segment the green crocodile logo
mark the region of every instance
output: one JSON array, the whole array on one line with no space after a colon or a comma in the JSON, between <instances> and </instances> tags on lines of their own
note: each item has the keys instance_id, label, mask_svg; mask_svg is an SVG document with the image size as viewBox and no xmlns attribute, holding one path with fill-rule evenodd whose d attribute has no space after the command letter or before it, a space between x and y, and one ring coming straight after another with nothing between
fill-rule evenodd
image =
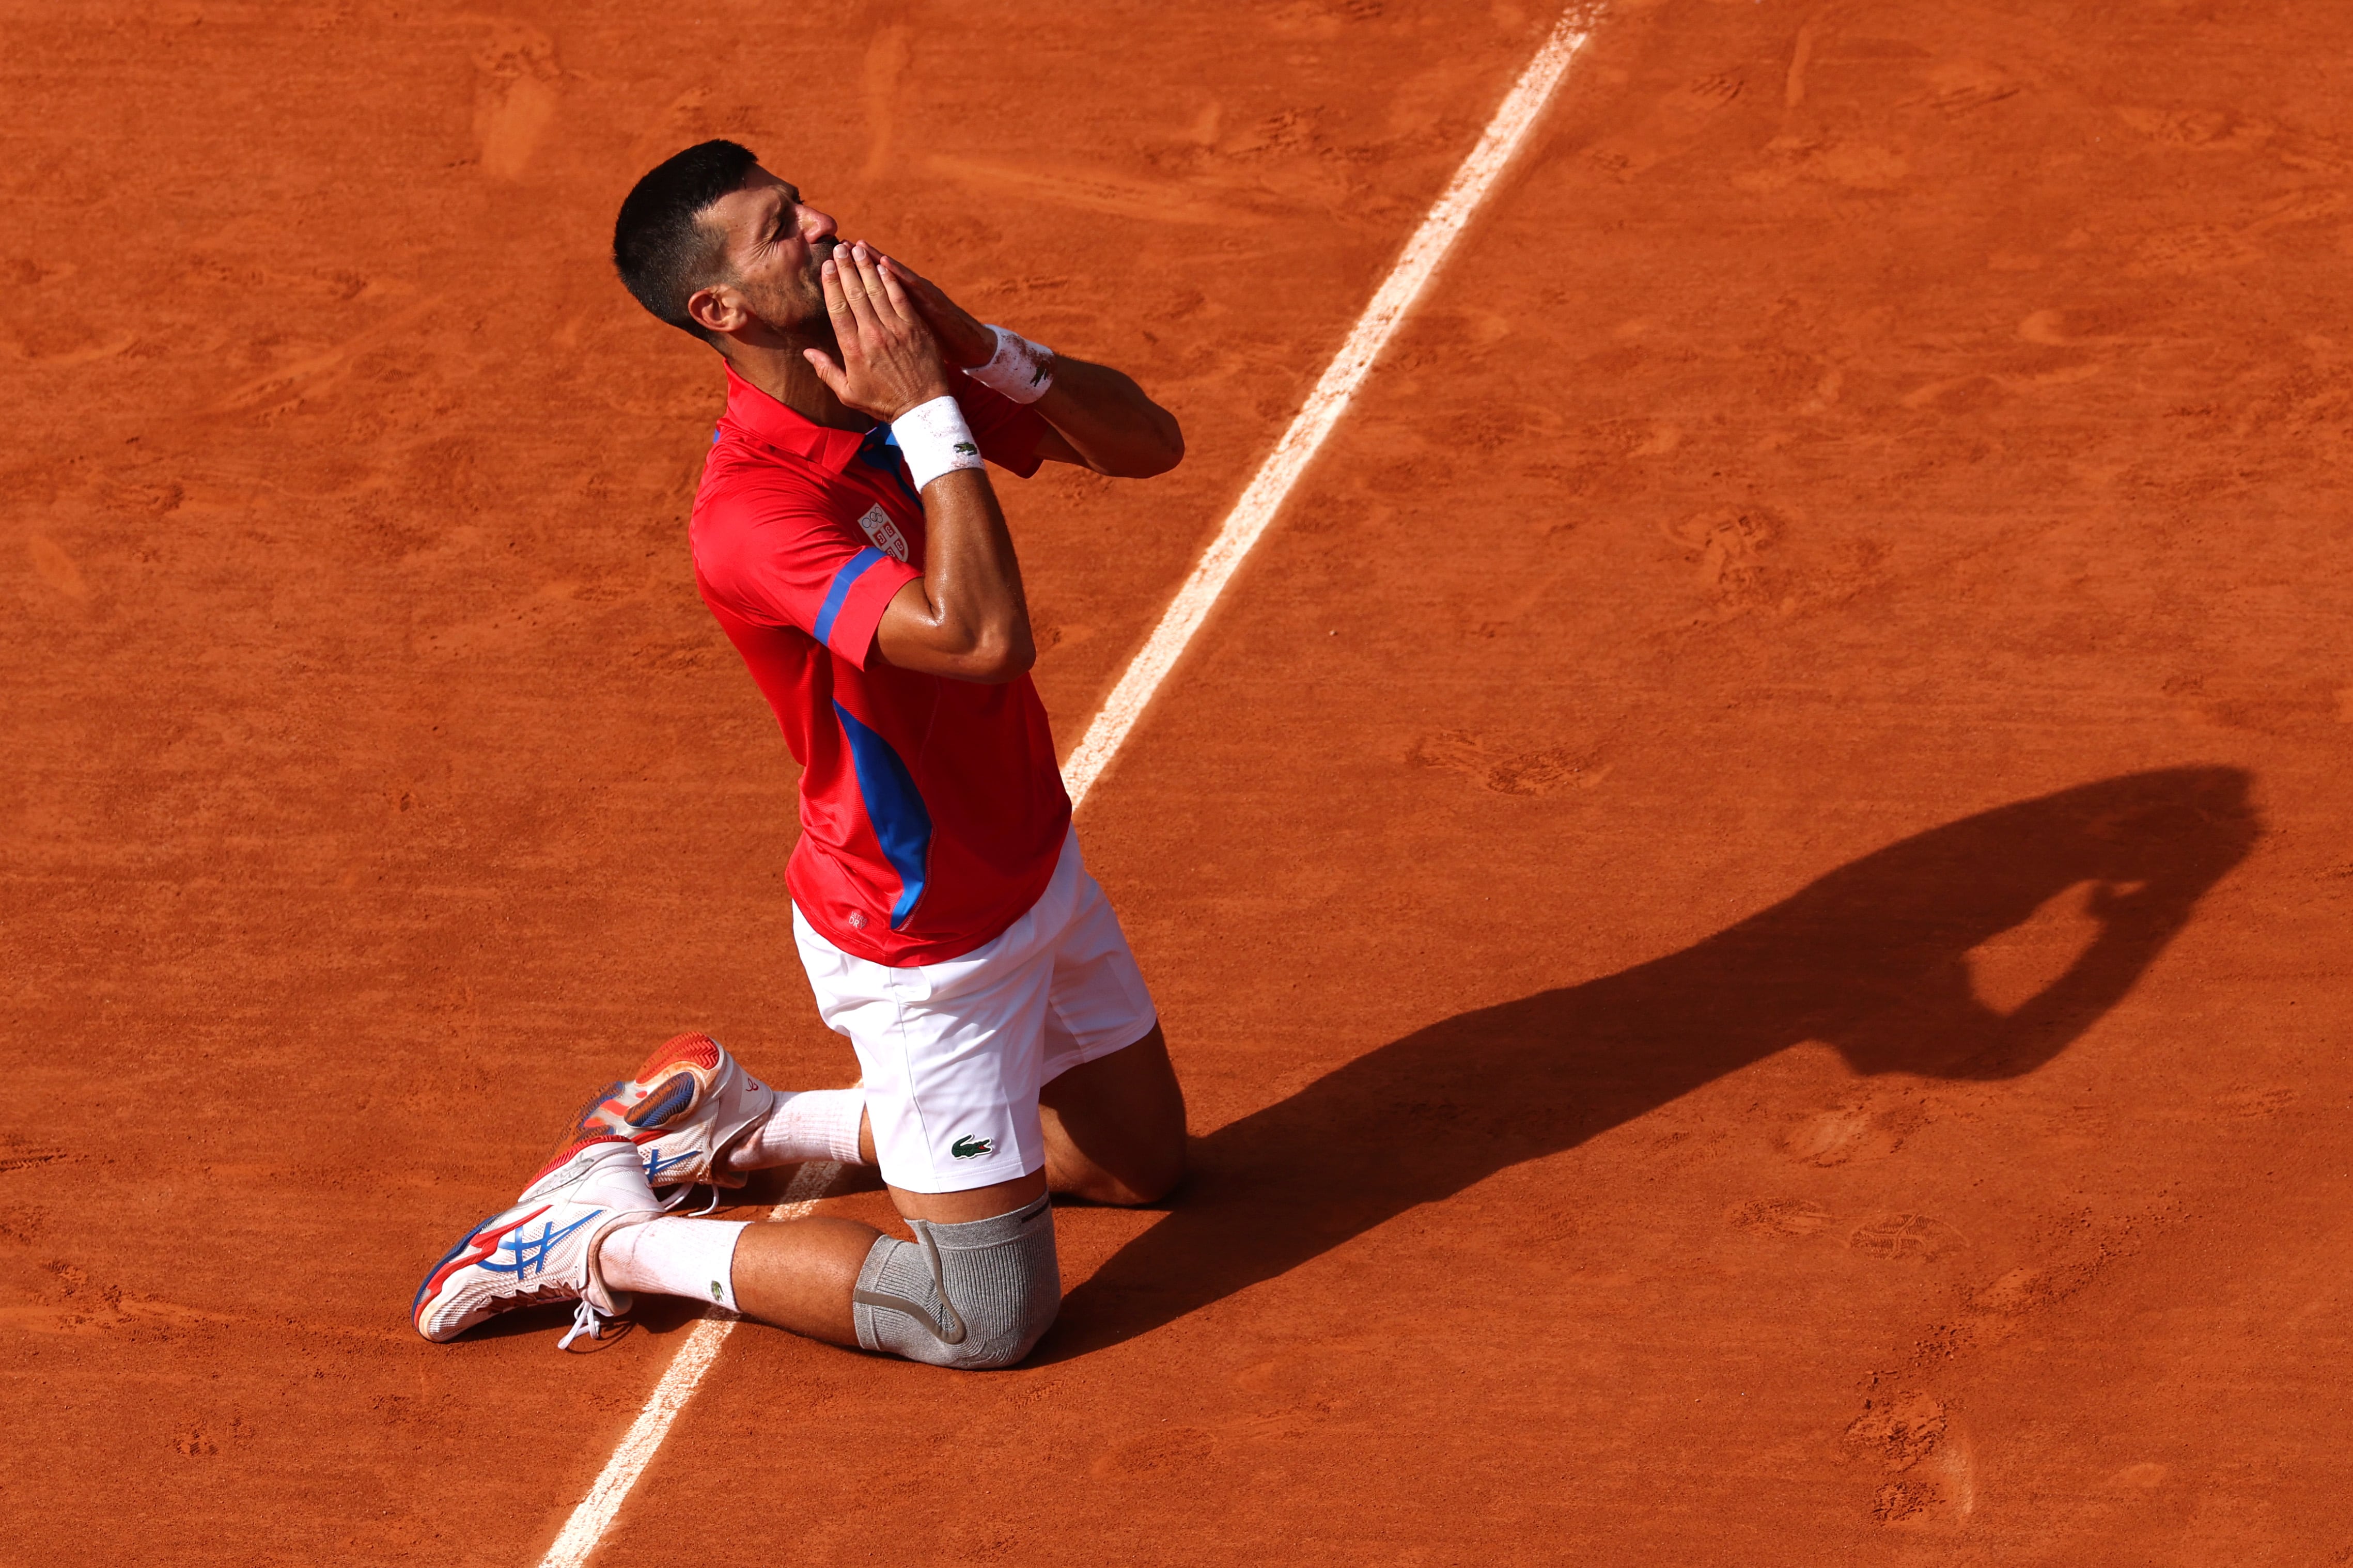
<instances>
[{"instance_id":1,"label":"green crocodile logo","mask_svg":"<svg viewBox=\"0 0 2353 1568\"><path fill-rule=\"evenodd\" d=\"M994 1141L965 1135L958 1138L952 1143L950 1152L955 1159L963 1160L979 1157L993 1152Z\"/></svg>"}]
</instances>

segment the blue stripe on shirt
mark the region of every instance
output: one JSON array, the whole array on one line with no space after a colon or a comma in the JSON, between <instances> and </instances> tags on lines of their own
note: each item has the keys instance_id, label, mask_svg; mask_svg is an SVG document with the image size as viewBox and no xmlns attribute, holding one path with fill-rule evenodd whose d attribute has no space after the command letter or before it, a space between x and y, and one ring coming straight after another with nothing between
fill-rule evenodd
<instances>
[{"instance_id":1,"label":"blue stripe on shirt","mask_svg":"<svg viewBox=\"0 0 2353 1568\"><path fill-rule=\"evenodd\" d=\"M901 880L901 892L891 911L890 929L901 930L923 894L933 825L923 800L904 762L883 737L854 717L837 700L833 705L849 743L855 775L878 845Z\"/></svg>"},{"instance_id":2,"label":"blue stripe on shirt","mask_svg":"<svg viewBox=\"0 0 2353 1568\"><path fill-rule=\"evenodd\" d=\"M852 586L865 572L885 557L881 551L870 547L860 551L838 571L831 583L815 623L813 634L819 642L828 644L834 622Z\"/></svg>"}]
</instances>

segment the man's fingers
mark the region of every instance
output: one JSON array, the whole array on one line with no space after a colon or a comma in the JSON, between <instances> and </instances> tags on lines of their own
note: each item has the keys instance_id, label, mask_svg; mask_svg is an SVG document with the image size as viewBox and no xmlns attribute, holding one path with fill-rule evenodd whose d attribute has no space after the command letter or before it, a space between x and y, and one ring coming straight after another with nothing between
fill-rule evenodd
<instances>
[{"instance_id":1,"label":"man's fingers","mask_svg":"<svg viewBox=\"0 0 2353 1568\"><path fill-rule=\"evenodd\" d=\"M812 348L803 350L805 357L823 383L838 395L845 392L849 386L846 372L821 350Z\"/></svg>"},{"instance_id":2,"label":"man's fingers","mask_svg":"<svg viewBox=\"0 0 2353 1568\"><path fill-rule=\"evenodd\" d=\"M819 273L821 288L828 314L836 318L838 326L839 319L849 314L850 309L837 261L829 257L820 264Z\"/></svg>"},{"instance_id":3,"label":"man's fingers","mask_svg":"<svg viewBox=\"0 0 2353 1568\"><path fill-rule=\"evenodd\" d=\"M909 314L903 296L882 270L876 253L861 243L853 247L853 260L859 279L866 292L865 305L872 311L875 324L902 321Z\"/></svg>"},{"instance_id":4,"label":"man's fingers","mask_svg":"<svg viewBox=\"0 0 2353 1568\"><path fill-rule=\"evenodd\" d=\"M892 268L878 267L877 276L885 293L902 317L911 319L919 313L919 306L911 303L909 295Z\"/></svg>"},{"instance_id":5,"label":"man's fingers","mask_svg":"<svg viewBox=\"0 0 2353 1568\"><path fill-rule=\"evenodd\" d=\"M939 314L939 307L944 301L938 289L919 273L911 273L905 263L895 257L882 257L882 275L899 289L899 298L915 301L915 307L929 320Z\"/></svg>"},{"instance_id":6,"label":"man's fingers","mask_svg":"<svg viewBox=\"0 0 2353 1568\"><path fill-rule=\"evenodd\" d=\"M843 366L864 363L868 356L863 334L871 326L871 313L860 312L865 292L862 282L854 271L843 266L838 258L830 257L820 265L820 279ZM828 382L839 393L841 388Z\"/></svg>"},{"instance_id":7,"label":"man's fingers","mask_svg":"<svg viewBox=\"0 0 2353 1568\"><path fill-rule=\"evenodd\" d=\"M893 262L886 268L885 278L901 291L896 297L907 302L913 312L935 327L942 322L944 302L937 291Z\"/></svg>"},{"instance_id":8,"label":"man's fingers","mask_svg":"<svg viewBox=\"0 0 2353 1568\"><path fill-rule=\"evenodd\" d=\"M846 307L860 332L871 331L880 324L868 277L857 263L856 247L852 247L849 260L845 263L839 249L828 264L836 270L839 286L845 297Z\"/></svg>"},{"instance_id":9,"label":"man's fingers","mask_svg":"<svg viewBox=\"0 0 2353 1568\"><path fill-rule=\"evenodd\" d=\"M849 406L888 416L939 395L947 373L935 336L893 279L887 277L878 254L864 245L839 246L821 268L833 316L838 363L810 353L808 362L828 387Z\"/></svg>"},{"instance_id":10,"label":"man's fingers","mask_svg":"<svg viewBox=\"0 0 2353 1568\"><path fill-rule=\"evenodd\" d=\"M884 258L886 277L895 280L926 320L936 322L944 319L953 307L939 287L894 258Z\"/></svg>"},{"instance_id":11,"label":"man's fingers","mask_svg":"<svg viewBox=\"0 0 2353 1568\"><path fill-rule=\"evenodd\" d=\"M881 258L887 273L895 277L909 292L920 296L938 293L936 288L898 258L883 255Z\"/></svg>"},{"instance_id":12,"label":"man's fingers","mask_svg":"<svg viewBox=\"0 0 2353 1568\"><path fill-rule=\"evenodd\" d=\"M910 302L913 315L929 326L939 338L944 350L952 351L959 363L983 363L995 350L994 339L980 321L954 301L938 285L916 273L895 258L883 257L885 277L904 290L899 297Z\"/></svg>"}]
</instances>

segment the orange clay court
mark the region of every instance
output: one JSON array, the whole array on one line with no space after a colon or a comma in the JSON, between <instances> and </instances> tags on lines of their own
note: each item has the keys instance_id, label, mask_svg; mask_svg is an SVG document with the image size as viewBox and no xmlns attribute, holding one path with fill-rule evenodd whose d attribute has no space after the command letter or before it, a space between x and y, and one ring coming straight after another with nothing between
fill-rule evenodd
<instances>
[{"instance_id":1,"label":"orange clay court","mask_svg":"<svg viewBox=\"0 0 2353 1568\"><path fill-rule=\"evenodd\" d=\"M2353 593L2347 577L2353 388L2353 12L2281 0L1618 1L1078 816L1155 994L1189 1100L1191 1177L1157 1208L1060 1208L1060 1321L1016 1369L962 1373L738 1328L584 1560L613 1564L2330 1564L2349 1554L2353 935ZM640 173L689 142L731 137L993 321L1125 370L1183 420L1187 458L1164 479L1002 479L1059 745L1071 749L1560 14L1529 3L1305 0L1192 6L311 6L164 2L7 7L2 293L8 1119L0 1143L4 1563L541 1563L698 1325L691 1303L658 1300L596 1355L557 1355L550 1310L431 1346L404 1317L420 1273L537 1166L565 1110L674 1032L705 1028L775 1083L835 1088L857 1073L796 963L784 883L797 777L774 721L694 590L684 525L723 394L713 356L638 310L607 257L615 206ZM818 1210L894 1226L884 1194L845 1176ZM785 1171L723 1213L758 1218L789 1189Z\"/></svg>"}]
</instances>

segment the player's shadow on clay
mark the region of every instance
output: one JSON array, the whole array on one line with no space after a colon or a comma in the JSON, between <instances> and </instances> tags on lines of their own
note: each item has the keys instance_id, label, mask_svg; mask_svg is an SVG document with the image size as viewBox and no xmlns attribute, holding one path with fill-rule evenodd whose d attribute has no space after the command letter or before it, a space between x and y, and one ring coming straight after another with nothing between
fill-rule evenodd
<instances>
[{"instance_id":1,"label":"player's shadow on clay","mask_svg":"<svg viewBox=\"0 0 2353 1568\"><path fill-rule=\"evenodd\" d=\"M2191 914L2201 895L2246 855L2262 830L2240 770L2192 767L2118 777L1974 816L1875 851L1692 948L1603 978L1451 1017L1370 1052L1282 1100L1193 1142L1193 1173L1170 1212L1073 1292L1035 1362L1054 1361L1138 1335L1308 1261L1415 1206L1445 1199L1505 1167L1564 1151L1798 1042L1830 1042L1858 1072L1991 1080L2026 1073L2052 1058L2124 996ZM2096 934L2063 974L2006 1015L1989 1009L1974 994L1965 954L1991 936L2021 923L2055 895L2086 881Z\"/></svg>"}]
</instances>

